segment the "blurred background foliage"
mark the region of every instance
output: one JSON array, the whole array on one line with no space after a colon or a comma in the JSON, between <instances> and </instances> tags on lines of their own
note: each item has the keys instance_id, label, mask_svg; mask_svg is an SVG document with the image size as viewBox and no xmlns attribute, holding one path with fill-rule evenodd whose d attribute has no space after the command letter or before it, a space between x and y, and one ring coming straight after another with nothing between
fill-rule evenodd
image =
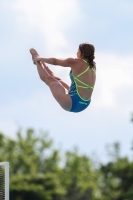
<instances>
[{"instance_id":1,"label":"blurred background foliage","mask_svg":"<svg viewBox=\"0 0 133 200\"><path fill-rule=\"evenodd\" d=\"M106 163L97 163L90 157L86 155L81 155L78 150L78 148L74 148L73 150L62 153L61 150L54 148L53 141L47 132L43 131L36 133L34 129L27 129L24 134L20 129L16 134L16 138L14 139L5 136L4 133L0 133L0 162L4 162L6 161L10 162L10 200L84 200L133 200L133 162L127 157L122 157L120 154L121 150L118 142L106 146L106 150L110 160Z\"/></svg>"}]
</instances>

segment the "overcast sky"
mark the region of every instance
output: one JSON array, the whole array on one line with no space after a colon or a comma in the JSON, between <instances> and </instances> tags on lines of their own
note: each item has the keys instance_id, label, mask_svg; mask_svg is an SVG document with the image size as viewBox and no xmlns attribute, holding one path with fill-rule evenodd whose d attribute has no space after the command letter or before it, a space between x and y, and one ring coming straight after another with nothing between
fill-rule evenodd
<instances>
[{"instance_id":1,"label":"overcast sky","mask_svg":"<svg viewBox=\"0 0 133 200\"><path fill-rule=\"evenodd\" d=\"M33 128L37 131L41 129L48 131L54 140L57 147L60 146L63 150L72 149L75 145L79 147L80 151L89 155L96 152L100 159L104 160L106 156L105 145L117 141L121 142L122 148L122 155L132 156L131 147L131 143L133 139L133 125L130 120L133 109L133 0L99 0L101 1L93 0L34 0L0 0L0 53L1 57L0 62L0 130L6 134L15 137L16 130L21 126L24 130L29 127ZM79 44L87 41L94 44L96 51L95 55L97 66L97 81L90 106L84 111L80 113L70 113L63 110L57 103L52 96L48 88L39 78L35 65L32 64L29 48L35 47L41 56L48 57L58 57L60 58L75 57ZM57 66L53 66L49 65L56 75L63 79L70 84L68 73L70 69Z\"/></svg>"}]
</instances>

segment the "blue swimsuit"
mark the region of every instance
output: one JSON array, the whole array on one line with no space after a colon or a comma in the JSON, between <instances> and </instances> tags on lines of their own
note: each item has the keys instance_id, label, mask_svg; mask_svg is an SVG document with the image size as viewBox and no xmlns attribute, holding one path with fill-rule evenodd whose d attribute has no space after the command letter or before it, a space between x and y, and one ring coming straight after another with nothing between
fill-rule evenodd
<instances>
[{"instance_id":1,"label":"blue swimsuit","mask_svg":"<svg viewBox=\"0 0 133 200\"><path fill-rule=\"evenodd\" d=\"M89 85L83 82L79 79L77 78L79 77L89 70L89 69L92 69L94 72L95 74L95 70L93 68L89 68L91 67L89 65L86 70L81 73L77 76L74 76L72 73L72 69L70 72L71 85L68 93L70 96L72 100L72 106L70 110L70 112L80 112L87 108L89 105L91 101L91 99L86 100L81 97L78 91L79 86L80 88L84 88L89 89L89 88L94 89L94 87L93 86L89 86ZM76 81L77 81L83 84L85 86L78 85ZM83 61L87 63L84 59Z\"/></svg>"}]
</instances>

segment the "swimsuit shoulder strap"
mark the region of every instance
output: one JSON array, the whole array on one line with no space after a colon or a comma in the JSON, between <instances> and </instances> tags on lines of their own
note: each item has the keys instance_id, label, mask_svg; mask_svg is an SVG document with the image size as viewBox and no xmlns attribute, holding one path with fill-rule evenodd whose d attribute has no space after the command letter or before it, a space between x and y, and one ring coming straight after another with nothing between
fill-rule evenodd
<instances>
[{"instance_id":1,"label":"swimsuit shoulder strap","mask_svg":"<svg viewBox=\"0 0 133 200\"><path fill-rule=\"evenodd\" d=\"M84 88L89 88L94 89L94 87L87 84L80 80L79 77L88 71L88 69L92 69L92 70L95 74L95 69L91 68L90 67L89 65L83 72L76 76L73 75L74 79L75 80L76 80L84 85L85 86L81 86L76 83L77 87ZM84 62L88 64L86 60L83 60Z\"/></svg>"},{"instance_id":2,"label":"swimsuit shoulder strap","mask_svg":"<svg viewBox=\"0 0 133 200\"><path fill-rule=\"evenodd\" d=\"M90 67L89 65L86 69L86 70L83 71L83 72L76 76L77 78L84 74L87 70L88 72L88 70ZM87 63L84 59L83 61Z\"/></svg>"},{"instance_id":3,"label":"swimsuit shoulder strap","mask_svg":"<svg viewBox=\"0 0 133 200\"><path fill-rule=\"evenodd\" d=\"M90 67L89 65L88 67L96 74L96 70L95 69ZM88 64L86 60L82 59L86 64Z\"/></svg>"}]
</instances>

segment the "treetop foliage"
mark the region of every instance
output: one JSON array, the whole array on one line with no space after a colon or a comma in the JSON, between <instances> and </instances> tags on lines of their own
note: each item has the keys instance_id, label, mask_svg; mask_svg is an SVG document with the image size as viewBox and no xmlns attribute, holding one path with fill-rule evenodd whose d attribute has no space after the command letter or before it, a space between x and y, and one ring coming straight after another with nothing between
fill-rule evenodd
<instances>
[{"instance_id":1,"label":"treetop foliage","mask_svg":"<svg viewBox=\"0 0 133 200\"><path fill-rule=\"evenodd\" d=\"M32 129L27 129L24 134L20 129L17 133L15 139L6 136L2 133L0 133L0 162L8 161L10 164L10 200L30 200L28 199L36 200L127 200L132 200L133 194L133 163L126 157L121 157L120 150L120 144L117 142L112 145L110 145L106 148L107 152L111 159L108 163L105 164L99 163L99 168L95 168L92 158L86 155L80 155L76 148L72 151L68 151L64 153L63 157L61 156L61 152L57 149L53 147L53 140L50 138L48 133L44 131L37 133Z\"/></svg>"}]
</instances>

